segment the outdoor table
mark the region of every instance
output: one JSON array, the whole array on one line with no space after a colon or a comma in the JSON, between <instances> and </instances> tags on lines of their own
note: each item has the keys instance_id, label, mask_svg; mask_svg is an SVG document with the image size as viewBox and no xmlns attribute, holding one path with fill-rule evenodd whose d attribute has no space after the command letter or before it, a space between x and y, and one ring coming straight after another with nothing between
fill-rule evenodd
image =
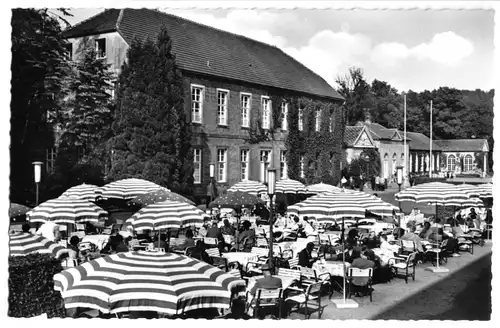
<instances>
[{"instance_id":1,"label":"outdoor table","mask_svg":"<svg viewBox=\"0 0 500 328\"><path fill-rule=\"evenodd\" d=\"M222 253L221 255L229 261L227 262L237 262L241 264L244 271L246 268L246 266L249 261L252 262L256 262L258 261L258 257L253 253L249 252L230 252L226 253Z\"/></svg>"},{"instance_id":2,"label":"outdoor table","mask_svg":"<svg viewBox=\"0 0 500 328\"><path fill-rule=\"evenodd\" d=\"M313 268L316 272L317 270L318 275L324 273L328 273L332 276L343 277L345 276L345 273L350 266L351 265L349 262L345 262L345 268L343 271L343 267L344 263L339 261L326 261L325 263L317 262L313 263L312 269Z\"/></svg>"},{"instance_id":3,"label":"outdoor table","mask_svg":"<svg viewBox=\"0 0 500 328\"><path fill-rule=\"evenodd\" d=\"M105 246L109 240L110 236L108 235L85 235L81 240L82 243L87 242L89 242L95 245L100 250L102 250Z\"/></svg>"},{"instance_id":4,"label":"outdoor table","mask_svg":"<svg viewBox=\"0 0 500 328\"><path fill-rule=\"evenodd\" d=\"M296 280L294 278L290 277L275 275L272 277L276 277L281 279L282 283L282 289L285 290L291 286ZM251 290L255 285L257 280L265 277L262 275L258 276L254 276L249 278L248 281L247 291L251 291Z\"/></svg>"}]
</instances>

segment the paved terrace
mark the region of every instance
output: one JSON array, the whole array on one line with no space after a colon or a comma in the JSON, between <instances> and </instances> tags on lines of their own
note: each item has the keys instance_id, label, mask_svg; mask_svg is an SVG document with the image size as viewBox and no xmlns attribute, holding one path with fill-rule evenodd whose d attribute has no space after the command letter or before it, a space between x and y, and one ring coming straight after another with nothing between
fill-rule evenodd
<instances>
[{"instance_id":1,"label":"paved terrace","mask_svg":"<svg viewBox=\"0 0 500 328\"><path fill-rule=\"evenodd\" d=\"M321 319L354 320L372 319L395 320L489 320L491 315L491 253L492 243L488 241L484 247L475 245L473 255L462 252L460 257L449 258L444 266L450 270L448 273L433 273L424 269L432 265L427 263L419 264L416 269L416 281L410 279L407 285L403 278L394 278L390 283L374 285L373 302L370 302L369 297L351 297L359 303L359 308L351 309L337 309L333 303L325 297L321 300L328 304ZM304 319L302 314L292 313L289 319ZM332 299L341 298L342 294L335 292ZM310 319L317 319L317 314L313 314Z\"/></svg>"}]
</instances>

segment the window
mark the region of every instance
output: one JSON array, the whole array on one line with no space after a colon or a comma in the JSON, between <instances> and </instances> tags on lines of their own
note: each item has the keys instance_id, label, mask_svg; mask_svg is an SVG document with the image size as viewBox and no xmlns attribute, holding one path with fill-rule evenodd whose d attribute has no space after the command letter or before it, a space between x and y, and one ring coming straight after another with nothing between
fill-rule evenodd
<instances>
[{"instance_id":1,"label":"window","mask_svg":"<svg viewBox=\"0 0 500 328\"><path fill-rule=\"evenodd\" d=\"M303 108L299 108L298 115L298 127L299 131L302 131L303 129L303 123L304 115L303 110L304 112Z\"/></svg>"},{"instance_id":2,"label":"window","mask_svg":"<svg viewBox=\"0 0 500 328\"><path fill-rule=\"evenodd\" d=\"M284 102L282 102L281 107L282 118L281 125L281 130L285 131L286 129L287 131L287 126L288 108L288 103Z\"/></svg>"},{"instance_id":3,"label":"window","mask_svg":"<svg viewBox=\"0 0 500 328\"><path fill-rule=\"evenodd\" d=\"M271 100L267 97L263 96L262 99L262 128L264 129L268 129L270 128L271 108Z\"/></svg>"},{"instance_id":4,"label":"window","mask_svg":"<svg viewBox=\"0 0 500 328\"><path fill-rule=\"evenodd\" d=\"M286 150L281 150L280 153L280 179L287 179L287 167L286 154Z\"/></svg>"},{"instance_id":5,"label":"window","mask_svg":"<svg viewBox=\"0 0 500 328\"><path fill-rule=\"evenodd\" d=\"M260 154L260 158L261 168L260 177L261 181L265 181L266 176L265 176L267 168L269 165L271 158L271 150L261 150ZM262 164L263 162L263 166Z\"/></svg>"},{"instance_id":6,"label":"window","mask_svg":"<svg viewBox=\"0 0 500 328\"><path fill-rule=\"evenodd\" d=\"M316 109L315 124L315 131L318 132L320 131L321 125L321 109Z\"/></svg>"},{"instance_id":7,"label":"window","mask_svg":"<svg viewBox=\"0 0 500 328\"><path fill-rule=\"evenodd\" d=\"M225 90L222 90L218 89L217 92L217 124L220 125L227 125L227 115L228 111L227 110L228 105L229 91Z\"/></svg>"},{"instance_id":8,"label":"window","mask_svg":"<svg viewBox=\"0 0 500 328\"><path fill-rule=\"evenodd\" d=\"M216 171L217 178L217 182L226 182L227 180L227 173L226 175L227 169L227 149L218 149L217 152L217 173Z\"/></svg>"},{"instance_id":9,"label":"window","mask_svg":"<svg viewBox=\"0 0 500 328\"><path fill-rule=\"evenodd\" d=\"M106 56L106 39L104 38L100 38L102 39L96 39L95 42L96 56L98 59L101 58L105 58Z\"/></svg>"},{"instance_id":10,"label":"window","mask_svg":"<svg viewBox=\"0 0 500 328\"><path fill-rule=\"evenodd\" d=\"M55 171L55 166L56 152L56 148L52 147L52 148L46 150L46 170L47 174L53 174Z\"/></svg>"},{"instance_id":11,"label":"window","mask_svg":"<svg viewBox=\"0 0 500 328\"><path fill-rule=\"evenodd\" d=\"M466 155L464 159L464 171L472 171L473 169L473 159L471 155Z\"/></svg>"},{"instance_id":12,"label":"window","mask_svg":"<svg viewBox=\"0 0 500 328\"><path fill-rule=\"evenodd\" d=\"M453 155L449 155L447 158L447 170L450 171L455 171L456 165L455 156Z\"/></svg>"},{"instance_id":13,"label":"window","mask_svg":"<svg viewBox=\"0 0 500 328\"><path fill-rule=\"evenodd\" d=\"M333 113L330 117L329 128L329 132L333 132L333 126L334 122L333 117Z\"/></svg>"},{"instance_id":14,"label":"window","mask_svg":"<svg viewBox=\"0 0 500 328\"><path fill-rule=\"evenodd\" d=\"M301 178L305 178L305 162L304 155L300 155L299 161L300 169L300 176Z\"/></svg>"},{"instance_id":15,"label":"window","mask_svg":"<svg viewBox=\"0 0 500 328\"><path fill-rule=\"evenodd\" d=\"M192 85L191 88L191 93L192 99L191 97L192 115L192 122L197 123L202 123L203 111L204 90L203 86Z\"/></svg>"},{"instance_id":16,"label":"window","mask_svg":"<svg viewBox=\"0 0 500 328\"><path fill-rule=\"evenodd\" d=\"M72 60L73 49L73 45L72 43L68 43L64 45L64 57L68 60Z\"/></svg>"},{"instance_id":17,"label":"window","mask_svg":"<svg viewBox=\"0 0 500 328\"><path fill-rule=\"evenodd\" d=\"M201 183L201 175L202 155L202 150L200 149L194 149L194 156L193 161L194 169L193 173L194 183Z\"/></svg>"},{"instance_id":18,"label":"window","mask_svg":"<svg viewBox=\"0 0 500 328\"><path fill-rule=\"evenodd\" d=\"M240 101L241 111L242 121L241 123L243 127L249 127L250 115L251 98L251 94L249 94L241 93L240 97Z\"/></svg>"},{"instance_id":19,"label":"window","mask_svg":"<svg viewBox=\"0 0 500 328\"><path fill-rule=\"evenodd\" d=\"M249 179L249 151L248 149L244 149L240 151L241 171L241 180L244 181Z\"/></svg>"}]
</instances>

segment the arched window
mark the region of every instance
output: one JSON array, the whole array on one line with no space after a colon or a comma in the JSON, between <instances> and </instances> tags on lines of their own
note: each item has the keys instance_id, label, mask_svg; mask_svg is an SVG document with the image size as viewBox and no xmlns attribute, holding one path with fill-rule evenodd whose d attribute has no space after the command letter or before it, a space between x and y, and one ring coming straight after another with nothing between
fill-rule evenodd
<instances>
[{"instance_id":1,"label":"arched window","mask_svg":"<svg viewBox=\"0 0 500 328\"><path fill-rule=\"evenodd\" d=\"M471 155L466 155L464 159L464 171L472 171L473 169L473 159Z\"/></svg>"},{"instance_id":2,"label":"arched window","mask_svg":"<svg viewBox=\"0 0 500 328\"><path fill-rule=\"evenodd\" d=\"M383 170L383 177L387 178L389 173L389 164L388 162L389 156L387 153L384 155Z\"/></svg>"},{"instance_id":3,"label":"arched window","mask_svg":"<svg viewBox=\"0 0 500 328\"><path fill-rule=\"evenodd\" d=\"M455 171L456 165L455 156L453 155L448 155L447 160L447 170L450 171Z\"/></svg>"}]
</instances>

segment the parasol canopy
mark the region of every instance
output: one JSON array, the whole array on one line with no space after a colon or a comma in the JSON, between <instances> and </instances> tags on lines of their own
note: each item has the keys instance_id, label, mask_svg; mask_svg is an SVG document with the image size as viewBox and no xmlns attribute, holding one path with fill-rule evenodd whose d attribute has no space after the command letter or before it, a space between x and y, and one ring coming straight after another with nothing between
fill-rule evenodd
<instances>
[{"instance_id":1,"label":"parasol canopy","mask_svg":"<svg viewBox=\"0 0 500 328\"><path fill-rule=\"evenodd\" d=\"M283 179L285 180L280 180L276 182L275 191L277 193L289 193L293 194L300 193L305 193L306 191L306 186L302 183L298 181L290 179Z\"/></svg>"},{"instance_id":2,"label":"parasol canopy","mask_svg":"<svg viewBox=\"0 0 500 328\"><path fill-rule=\"evenodd\" d=\"M191 205L195 205L195 203L189 199L181 195L171 191L165 188L161 188L161 189L138 196L128 202L129 206L139 206L143 207L148 205L169 200L170 201L177 201L187 203Z\"/></svg>"},{"instance_id":3,"label":"parasol canopy","mask_svg":"<svg viewBox=\"0 0 500 328\"><path fill-rule=\"evenodd\" d=\"M96 222L100 219L98 218L107 216L107 212L93 203L77 198L66 197L49 200L39 205L27 213L27 220L31 222L43 222L52 221L56 223L75 223Z\"/></svg>"},{"instance_id":4,"label":"parasol canopy","mask_svg":"<svg viewBox=\"0 0 500 328\"><path fill-rule=\"evenodd\" d=\"M317 194L327 192L337 192L341 191L341 188L328 184L322 183L317 183L319 184L315 184L307 186L307 193L312 194Z\"/></svg>"},{"instance_id":5,"label":"parasol canopy","mask_svg":"<svg viewBox=\"0 0 500 328\"><path fill-rule=\"evenodd\" d=\"M267 191L267 187L264 184L257 181L250 180L246 180L237 183L227 190L227 192L238 191L240 191L255 195L262 193Z\"/></svg>"},{"instance_id":6,"label":"parasol canopy","mask_svg":"<svg viewBox=\"0 0 500 328\"><path fill-rule=\"evenodd\" d=\"M396 194L394 198L398 201L407 201L419 203L427 203L446 206L475 206L473 205L468 205L472 202L470 195L463 190L459 189L455 185L439 182L430 182L408 188Z\"/></svg>"},{"instance_id":7,"label":"parasol canopy","mask_svg":"<svg viewBox=\"0 0 500 328\"><path fill-rule=\"evenodd\" d=\"M132 311L152 311L164 313L168 315L178 315L186 311L203 308L229 308L232 289L238 286L245 287L245 281L228 274L219 269L208 264L186 256L169 253L139 252L120 253L99 258L85 263L79 266L62 271L54 276L54 288L61 292L66 308L85 307L99 310L104 313L116 313Z\"/></svg>"},{"instance_id":8,"label":"parasol canopy","mask_svg":"<svg viewBox=\"0 0 500 328\"><path fill-rule=\"evenodd\" d=\"M100 196L104 198L114 198L118 199L129 200L141 195L153 192L159 189L166 189L157 184L143 179L132 178L128 178L109 183L96 190L96 196Z\"/></svg>"},{"instance_id":9,"label":"parasol canopy","mask_svg":"<svg viewBox=\"0 0 500 328\"><path fill-rule=\"evenodd\" d=\"M88 201L95 201L96 196L95 191L100 188L99 187L95 185L89 184L84 184L86 183L75 186L74 186L65 191L60 197L71 197L80 199Z\"/></svg>"},{"instance_id":10,"label":"parasol canopy","mask_svg":"<svg viewBox=\"0 0 500 328\"><path fill-rule=\"evenodd\" d=\"M58 258L63 254L67 252L67 249L56 243L44 237L39 235L35 235L30 233L19 232L9 235L9 248L11 256L24 256L29 254L36 253L51 254L53 257Z\"/></svg>"}]
</instances>

